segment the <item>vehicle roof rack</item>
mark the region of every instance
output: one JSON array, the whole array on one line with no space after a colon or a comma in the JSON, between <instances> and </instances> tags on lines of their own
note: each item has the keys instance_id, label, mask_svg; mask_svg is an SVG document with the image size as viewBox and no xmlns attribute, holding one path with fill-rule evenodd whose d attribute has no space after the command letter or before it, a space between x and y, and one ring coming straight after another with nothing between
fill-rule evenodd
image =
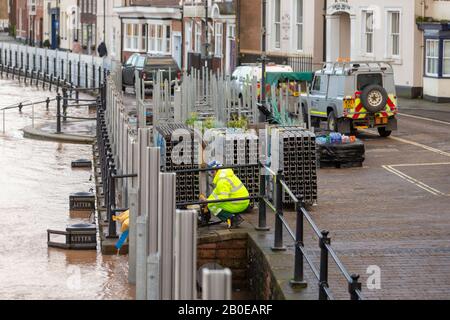
<instances>
[{"instance_id":1,"label":"vehicle roof rack","mask_svg":"<svg viewBox=\"0 0 450 320\"><path fill-rule=\"evenodd\" d=\"M363 61L343 61L327 62L323 62L323 66L322 71L323 74L328 71L332 74L336 74L337 71L341 71L342 74L349 70L353 70L357 66L358 70L360 68L367 69L367 71L372 72L380 71L387 72L393 72L393 68L390 61L374 61L367 60Z\"/></svg>"}]
</instances>

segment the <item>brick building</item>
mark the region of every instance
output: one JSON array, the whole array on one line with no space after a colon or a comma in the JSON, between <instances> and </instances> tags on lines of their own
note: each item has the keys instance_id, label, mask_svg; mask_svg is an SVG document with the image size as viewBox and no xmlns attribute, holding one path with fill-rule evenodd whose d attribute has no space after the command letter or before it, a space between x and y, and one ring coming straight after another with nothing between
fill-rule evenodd
<instances>
[{"instance_id":1,"label":"brick building","mask_svg":"<svg viewBox=\"0 0 450 320\"><path fill-rule=\"evenodd\" d=\"M121 53L122 61L126 60L134 53L146 53L154 55L167 55L172 56L181 66L182 48L182 25L181 20L182 14L179 0L128 0L120 7L115 8L113 12L117 13L121 21L121 30L122 38Z\"/></svg>"},{"instance_id":2,"label":"brick building","mask_svg":"<svg viewBox=\"0 0 450 320\"><path fill-rule=\"evenodd\" d=\"M28 23L29 22L28 15L28 0L16 0L16 38L21 41L25 42L28 41L29 34L29 30Z\"/></svg>"},{"instance_id":3,"label":"brick building","mask_svg":"<svg viewBox=\"0 0 450 320\"><path fill-rule=\"evenodd\" d=\"M44 25L43 24L43 0L28 0L28 24L29 28L28 43L31 45L42 46L43 40Z\"/></svg>"},{"instance_id":4,"label":"brick building","mask_svg":"<svg viewBox=\"0 0 450 320\"><path fill-rule=\"evenodd\" d=\"M9 0L0 0L0 31L7 30L9 27L9 13L10 9L9 8Z\"/></svg>"},{"instance_id":5,"label":"brick building","mask_svg":"<svg viewBox=\"0 0 450 320\"><path fill-rule=\"evenodd\" d=\"M8 13L9 15L8 20L9 18L10 35L15 36L17 22L16 21L16 4L17 0L8 0L9 2L9 11Z\"/></svg>"}]
</instances>

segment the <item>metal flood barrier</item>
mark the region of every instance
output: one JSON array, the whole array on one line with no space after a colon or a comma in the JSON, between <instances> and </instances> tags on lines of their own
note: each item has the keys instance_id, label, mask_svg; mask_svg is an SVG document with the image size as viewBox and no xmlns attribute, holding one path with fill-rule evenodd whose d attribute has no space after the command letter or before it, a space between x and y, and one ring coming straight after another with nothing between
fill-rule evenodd
<instances>
[{"instance_id":1,"label":"metal flood barrier","mask_svg":"<svg viewBox=\"0 0 450 320\"><path fill-rule=\"evenodd\" d=\"M295 254L292 286L298 288L309 285L304 278L304 263L308 265L317 280L320 300L334 299L329 284L329 260L333 261L347 282L347 290L352 300L363 300L359 275L349 273L340 260L332 246L328 232L319 229L306 209L305 200L295 196L285 179L283 171L274 172L263 163L257 163L262 173L258 195L248 198L225 200L176 202L176 173L160 173L160 149L152 147L151 139L155 133L153 127L141 126L130 118L123 103L122 94L113 79L115 75L108 78L102 93L102 101L97 118L97 147L105 205L107 211L108 235L111 239L117 237L116 223L112 219L117 212L130 208L130 246L129 263L130 269L129 280L136 283L136 298L142 300L154 300L183 299L196 298L195 286L196 282L195 261L196 239L191 236L198 224L191 211L185 209L189 205L251 200L258 202L258 231L265 232L270 231L267 225L267 210L273 211L275 221L273 251L286 251L283 235L285 229L294 243ZM305 219L319 240L320 256L319 267L315 266L304 244L304 223ZM293 231L284 216L283 197L287 197L295 204L296 214L296 225ZM191 173L211 171L214 169L195 169L181 170L177 173ZM205 298L221 296L206 289ZM223 284L222 297L227 297L227 285ZM181 252L192 252L189 257ZM219 281L212 276L211 282ZM240 166L229 166L234 169Z\"/></svg>"}]
</instances>

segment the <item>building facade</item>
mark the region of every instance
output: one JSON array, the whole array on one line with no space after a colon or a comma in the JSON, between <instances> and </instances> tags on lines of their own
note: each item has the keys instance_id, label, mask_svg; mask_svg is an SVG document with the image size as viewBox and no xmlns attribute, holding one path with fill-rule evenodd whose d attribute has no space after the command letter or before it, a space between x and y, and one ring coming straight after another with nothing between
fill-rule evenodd
<instances>
[{"instance_id":1,"label":"building facade","mask_svg":"<svg viewBox=\"0 0 450 320\"><path fill-rule=\"evenodd\" d=\"M0 31L8 30L9 28L9 18L10 6L9 0L0 0Z\"/></svg>"},{"instance_id":2,"label":"building facade","mask_svg":"<svg viewBox=\"0 0 450 320\"><path fill-rule=\"evenodd\" d=\"M44 29L43 16L43 0L28 0L28 25L29 29L28 42L30 45L37 46L42 46L44 36L43 33Z\"/></svg>"},{"instance_id":3,"label":"building facade","mask_svg":"<svg viewBox=\"0 0 450 320\"><path fill-rule=\"evenodd\" d=\"M206 1L198 0L185 0L183 7L184 49L183 64L188 69L192 67L198 68L208 63L215 70L219 69L228 74L232 73L238 63L237 58L238 53L237 40L237 9L238 1L232 0L210 0Z\"/></svg>"},{"instance_id":4,"label":"building facade","mask_svg":"<svg viewBox=\"0 0 450 320\"><path fill-rule=\"evenodd\" d=\"M394 2L386 0L380 0L375 3L369 0L329 1L326 14L326 55L327 61L334 61L339 58L349 58L353 60L377 60L388 61L394 66L397 95L414 98L423 96L438 101L445 100L450 97L450 87L447 81L445 66L446 57L450 57L450 43L444 40L448 38L448 22L441 22L445 19L450 19L450 1L399 0ZM431 20L431 24L418 23ZM449 43L449 48L445 47Z\"/></svg>"},{"instance_id":5,"label":"building facade","mask_svg":"<svg viewBox=\"0 0 450 320\"><path fill-rule=\"evenodd\" d=\"M16 38L20 41L24 42L28 41L29 32L28 23L29 19L28 18L28 0L16 0L16 24L17 22L16 31Z\"/></svg>"},{"instance_id":6,"label":"building facade","mask_svg":"<svg viewBox=\"0 0 450 320\"><path fill-rule=\"evenodd\" d=\"M49 45L53 49L59 48L60 44L60 4L59 0L44 0L44 5L43 28L44 44Z\"/></svg>"},{"instance_id":7,"label":"building facade","mask_svg":"<svg viewBox=\"0 0 450 320\"><path fill-rule=\"evenodd\" d=\"M124 0L97 0L97 35L98 43L104 42L107 48L109 58L116 62L121 62L121 56L122 44L121 37L121 21L118 14L115 12L115 8L123 7Z\"/></svg>"},{"instance_id":8,"label":"building facade","mask_svg":"<svg viewBox=\"0 0 450 320\"><path fill-rule=\"evenodd\" d=\"M121 55L122 61L126 61L133 53L147 53L153 55L160 55L173 56L177 62L181 67L182 47L182 22L181 24L182 12L179 0L131 0L126 2L120 7L114 8L114 12L118 15L121 22Z\"/></svg>"}]
</instances>

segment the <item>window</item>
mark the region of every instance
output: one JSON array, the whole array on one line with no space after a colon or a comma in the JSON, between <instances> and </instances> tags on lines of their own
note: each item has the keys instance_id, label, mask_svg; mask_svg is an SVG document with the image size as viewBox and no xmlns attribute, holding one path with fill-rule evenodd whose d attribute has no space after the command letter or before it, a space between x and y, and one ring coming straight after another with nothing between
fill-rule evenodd
<instances>
[{"instance_id":1,"label":"window","mask_svg":"<svg viewBox=\"0 0 450 320\"><path fill-rule=\"evenodd\" d=\"M148 42L149 40L148 52L153 53L162 54L171 53L171 26L169 25L157 24L153 24L148 26Z\"/></svg>"},{"instance_id":2,"label":"window","mask_svg":"<svg viewBox=\"0 0 450 320\"><path fill-rule=\"evenodd\" d=\"M216 23L215 26L215 56L218 57L222 57L222 53L223 37L223 24L221 23Z\"/></svg>"},{"instance_id":3,"label":"window","mask_svg":"<svg viewBox=\"0 0 450 320\"><path fill-rule=\"evenodd\" d=\"M430 40L430 39L426 41L426 75L433 76L437 76L438 74L439 58L439 40Z\"/></svg>"},{"instance_id":4,"label":"window","mask_svg":"<svg viewBox=\"0 0 450 320\"><path fill-rule=\"evenodd\" d=\"M166 26L166 31L165 36L166 40L165 47L165 51L166 53L170 53L171 51L171 28L170 26Z\"/></svg>"},{"instance_id":5,"label":"window","mask_svg":"<svg viewBox=\"0 0 450 320\"><path fill-rule=\"evenodd\" d=\"M145 25L139 24L126 24L125 50L134 51L136 51L145 50L146 44L146 40L142 38L145 38L146 32Z\"/></svg>"},{"instance_id":6,"label":"window","mask_svg":"<svg viewBox=\"0 0 450 320\"><path fill-rule=\"evenodd\" d=\"M382 87L383 85L382 76L383 75L374 73L375 74L364 74L358 75L357 82L357 90L359 91L363 91L366 86L371 85L378 85Z\"/></svg>"},{"instance_id":7,"label":"window","mask_svg":"<svg viewBox=\"0 0 450 320\"><path fill-rule=\"evenodd\" d=\"M373 45L374 17L373 12L369 11L365 11L364 13L363 11L363 33L364 37L363 42L363 49L364 53L368 54L372 54L373 52Z\"/></svg>"},{"instance_id":8,"label":"window","mask_svg":"<svg viewBox=\"0 0 450 320\"><path fill-rule=\"evenodd\" d=\"M297 13L296 22L297 42L297 50L301 51L302 49L303 51L303 0L297 0Z\"/></svg>"},{"instance_id":9,"label":"window","mask_svg":"<svg viewBox=\"0 0 450 320\"><path fill-rule=\"evenodd\" d=\"M321 88L321 76L316 76L314 80L314 85L313 83L312 91L320 92Z\"/></svg>"},{"instance_id":10,"label":"window","mask_svg":"<svg viewBox=\"0 0 450 320\"><path fill-rule=\"evenodd\" d=\"M196 23L195 26L195 52L200 53L201 53L201 46L202 28L202 24L200 23Z\"/></svg>"},{"instance_id":11,"label":"window","mask_svg":"<svg viewBox=\"0 0 450 320\"><path fill-rule=\"evenodd\" d=\"M279 49L280 47L281 49L281 0L275 0L275 9L274 14L275 12L274 18L275 38L275 48Z\"/></svg>"},{"instance_id":12,"label":"window","mask_svg":"<svg viewBox=\"0 0 450 320\"><path fill-rule=\"evenodd\" d=\"M450 40L444 40L443 43L443 76L448 77L450 77Z\"/></svg>"},{"instance_id":13,"label":"window","mask_svg":"<svg viewBox=\"0 0 450 320\"><path fill-rule=\"evenodd\" d=\"M389 56L400 56L400 12L398 11L392 11L388 12L388 20L389 24L388 26L389 30L388 47L388 52Z\"/></svg>"}]
</instances>

